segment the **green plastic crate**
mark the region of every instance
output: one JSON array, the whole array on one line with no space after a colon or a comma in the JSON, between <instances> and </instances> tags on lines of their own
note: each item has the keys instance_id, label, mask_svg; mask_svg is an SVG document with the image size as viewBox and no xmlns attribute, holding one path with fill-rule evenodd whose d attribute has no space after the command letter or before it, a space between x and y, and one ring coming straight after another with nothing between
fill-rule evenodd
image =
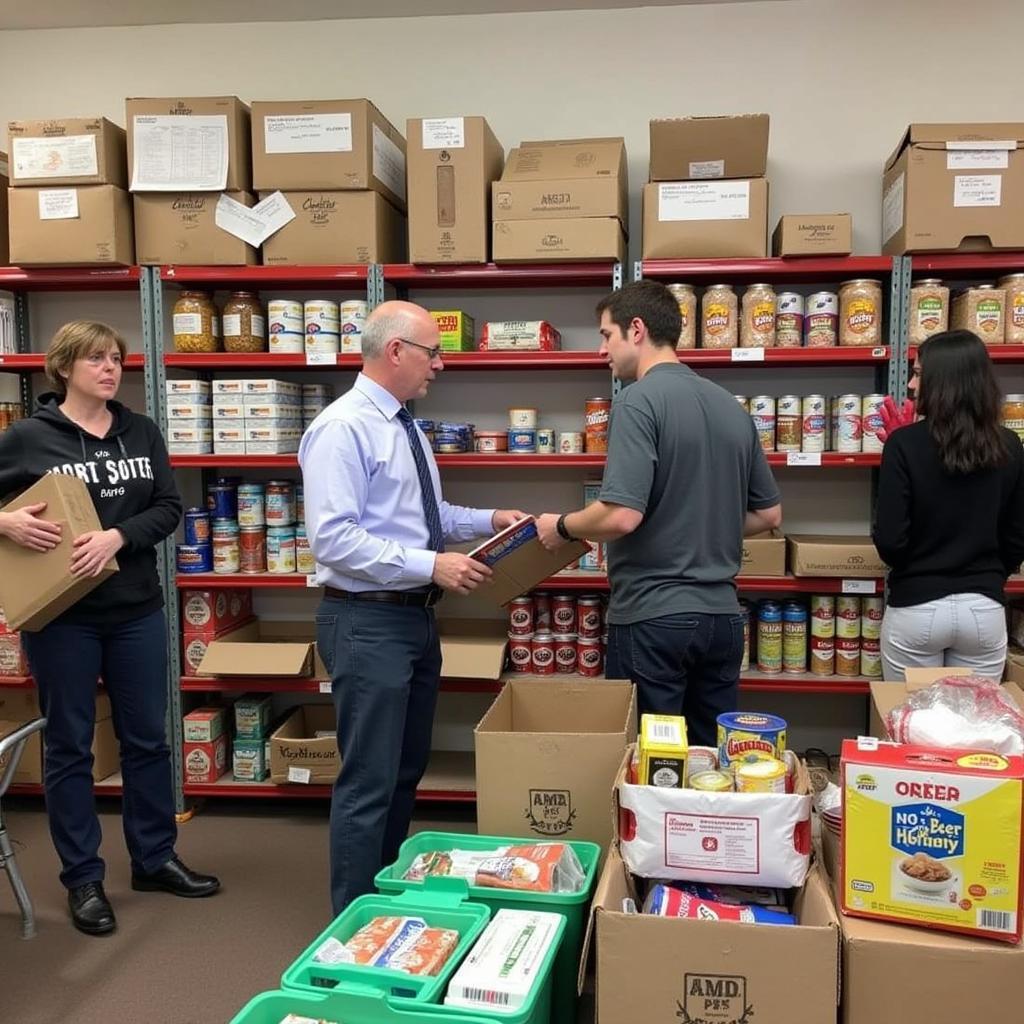
<instances>
[{"instance_id":1,"label":"green plastic crate","mask_svg":"<svg viewBox=\"0 0 1024 1024\"><path fill-rule=\"evenodd\" d=\"M398 1009L388 1003L386 995L382 992L338 991L318 994L291 990L266 992L256 996L232 1018L230 1024L278 1024L289 1013L307 1016L316 1021L324 1020L342 1024L444 1024L444 1018L436 1012L439 1008L435 1007L432 1013ZM466 1011L457 1018L459 1024L495 1024L495 1018L470 1014Z\"/></svg>"},{"instance_id":2,"label":"green plastic crate","mask_svg":"<svg viewBox=\"0 0 1024 1024\"><path fill-rule=\"evenodd\" d=\"M585 879L580 892L569 894L524 892L472 885L461 879L446 879L458 883L471 902L485 905L493 912L499 909L544 910L560 913L566 918L566 927L561 947L555 961L552 983L551 1020L557 1024L575 1021L578 967L586 928L590 900L595 881L601 851L597 844L583 841L551 840L564 843L574 850L583 868ZM382 893L400 893L422 890L424 883L408 881L402 877L416 856L422 853L455 849L488 850L507 845L534 845L540 842L535 838L516 838L440 832L419 832L403 842L396 862L380 871L375 878L375 884Z\"/></svg>"},{"instance_id":3,"label":"green plastic crate","mask_svg":"<svg viewBox=\"0 0 1024 1024\"><path fill-rule=\"evenodd\" d=\"M465 902L465 886L452 879L432 879L433 885L391 896L374 894L358 897L314 941L284 973L281 984L284 989L320 993L325 989L344 988L365 988L382 991L386 997L404 1001L437 1002L442 999L451 975L484 929L490 917L488 907ZM430 927L452 929L459 933L459 942L440 972L433 976L414 975L394 969L352 964L329 965L314 962L314 953L329 937L345 942L377 916L403 916L422 917Z\"/></svg>"}]
</instances>

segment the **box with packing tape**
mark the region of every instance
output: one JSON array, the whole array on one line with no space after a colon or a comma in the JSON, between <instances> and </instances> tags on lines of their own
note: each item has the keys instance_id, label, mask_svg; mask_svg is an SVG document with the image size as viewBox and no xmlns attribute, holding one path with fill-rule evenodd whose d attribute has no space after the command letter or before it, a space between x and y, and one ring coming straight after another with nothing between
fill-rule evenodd
<instances>
[{"instance_id":1,"label":"box with packing tape","mask_svg":"<svg viewBox=\"0 0 1024 1024\"><path fill-rule=\"evenodd\" d=\"M12 186L102 185L107 184L127 189L126 131L103 117L80 118L73 117L38 120L21 120L8 122L8 136L11 153L10 172Z\"/></svg>"},{"instance_id":2,"label":"box with packing tape","mask_svg":"<svg viewBox=\"0 0 1024 1024\"><path fill-rule=\"evenodd\" d=\"M786 538L779 530L773 529L766 532L744 537L742 547L741 574L749 576L765 576L780 577L786 575Z\"/></svg>"},{"instance_id":3,"label":"box with packing tape","mask_svg":"<svg viewBox=\"0 0 1024 1024\"><path fill-rule=\"evenodd\" d=\"M792 534L787 537L791 573L797 576L811 576L857 578L879 577L885 574L887 567L879 555L870 537L847 535L826 535Z\"/></svg>"},{"instance_id":4,"label":"box with packing tape","mask_svg":"<svg viewBox=\"0 0 1024 1024\"><path fill-rule=\"evenodd\" d=\"M766 172L770 119L768 114L743 114L720 116L697 116L651 120L649 124L650 150L650 182L710 179L762 178Z\"/></svg>"},{"instance_id":5,"label":"box with packing tape","mask_svg":"<svg viewBox=\"0 0 1024 1024\"><path fill-rule=\"evenodd\" d=\"M785 215L780 218L772 237L772 255L786 257L837 255L849 255L852 251L852 216L847 213L833 214L815 214Z\"/></svg>"}]
</instances>

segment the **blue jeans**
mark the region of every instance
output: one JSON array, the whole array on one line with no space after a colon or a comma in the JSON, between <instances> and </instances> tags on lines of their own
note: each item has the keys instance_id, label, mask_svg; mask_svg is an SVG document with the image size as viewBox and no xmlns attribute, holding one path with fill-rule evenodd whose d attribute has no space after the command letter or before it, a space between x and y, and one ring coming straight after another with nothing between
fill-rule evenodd
<instances>
[{"instance_id":1,"label":"blue jeans","mask_svg":"<svg viewBox=\"0 0 1024 1024\"><path fill-rule=\"evenodd\" d=\"M694 745L717 746L717 718L720 714L736 710L744 628L742 615L679 613L627 625L610 625L606 669L607 678L630 679L637 687L638 715L646 713L686 716L688 741Z\"/></svg>"},{"instance_id":2,"label":"blue jeans","mask_svg":"<svg viewBox=\"0 0 1024 1024\"><path fill-rule=\"evenodd\" d=\"M331 895L334 915L338 914L356 897L374 891L374 874L396 859L411 822L417 788L429 758L441 666L440 644L433 609L325 597L316 614L318 651L331 676L341 768L332 793L330 829Z\"/></svg>"},{"instance_id":3,"label":"blue jeans","mask_svg":"<svg viewBox=\"0 0 1024 1024\"><path fill-rule=\"evenodd\" d=\"M114 728L119 741L123 792L123 827L133 871L150 874L173 857L176 834L170 753L166 733L167 693L167 635L162 609L140 618L107 627L55 622L34 633L23 633L23 642L39 693L42 713L46 716L44 782L51 835L62 864L61 881L68 889L105 878L105 865L99 854L101 831L96 812L92 776L97 679L102 678L111 703Z\"/></svg>"}]
</instances>

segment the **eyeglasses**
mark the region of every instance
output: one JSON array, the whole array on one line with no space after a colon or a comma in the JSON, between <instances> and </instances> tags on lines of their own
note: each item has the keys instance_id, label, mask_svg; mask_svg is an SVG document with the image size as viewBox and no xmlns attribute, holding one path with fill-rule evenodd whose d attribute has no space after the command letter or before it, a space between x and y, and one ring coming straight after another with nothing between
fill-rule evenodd
<instances>
[{"instance_id":1,"label":"eyeglasses","mask_svg":"<svg viewBox=\"0 0 1024 1024\"><path fill-rule=\"evenodd\" d=\"M442 350L440 346L428 347L405 338L399 337L396 339L421 350L427 353L431 361L435 359L440 358L442 354Z\"/></svg>"}]
</instances>

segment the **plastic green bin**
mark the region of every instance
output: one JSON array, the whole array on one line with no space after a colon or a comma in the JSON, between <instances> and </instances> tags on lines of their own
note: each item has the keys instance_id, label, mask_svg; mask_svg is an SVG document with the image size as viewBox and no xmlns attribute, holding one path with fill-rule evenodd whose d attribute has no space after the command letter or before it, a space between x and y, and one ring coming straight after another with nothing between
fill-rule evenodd
<instances>
[{"instance_id":1,"label":"plastic green bin","mask_svg":"<svg viewBox=\"0 0 1024 1024\"><path fill-rule=\"evenodd\" d=\"M432 885L396 895L368 895L356 898L282 975L282 988L315 993L334 988L379 990L387 997L401 1001L436 1002L442 1000L451 975L484 929L491 915L487 906L465 902L465 885L454 879L431 879ZM459 943L437 976L414 975L394 969L352 964L317 964L313 958L316 951L329 937L345 942L377 916L407 916L422 917L430 927L453 929L459 933Z\"/></svg>"},{"instance_id":2,"label":"plastic green bin","mask_svg":"<svg viewBox=\"0 0 1024 1024\"><path fill-rule=\"evenodd\" d=\"M337 991L319 994L294 990L266 992L256 996L232 1018L230 1024L279 1024L289 1013L306 1016L316 1021L323 1020L341 1024L443 1024L444 1019L436 1011L443 1008L434 1007L434 1013L424 1013L417 1009L399 1009L389 1004L385 993L366 991ZM470 1014L465 1010L457 1019L459 1024L495 1024L495 1018Z\"/></svg>"},{"instance_id":3,"label":"plastic green bin","mask_svg":"<svg viewBox=\"0 0 1024 1024\"><path fill-rule=\"evenodd\" d=\"M472 902L482 904L494 911L504 908L520 910L543 910L560 913L566 918L566 929L554 966L552 985L551 1020L557 1024L575 1021L578 966L585 932L590 901L600 857L600 847L595 843L570 840L552 840L570 846L575 852L583 868L585 879L580 892L569 894L524 892L472 885L461 879L445 879L459 884ZM405 841L394 864L381 870L375 878L375 884L382 893L400 893L422 890L424 883L408 881L402 877L418 854L455 849L486 850L509 845L537 845L540 841L535 838L516 838L441 832L419 832Z\"/></svg>"}]
</instances>

